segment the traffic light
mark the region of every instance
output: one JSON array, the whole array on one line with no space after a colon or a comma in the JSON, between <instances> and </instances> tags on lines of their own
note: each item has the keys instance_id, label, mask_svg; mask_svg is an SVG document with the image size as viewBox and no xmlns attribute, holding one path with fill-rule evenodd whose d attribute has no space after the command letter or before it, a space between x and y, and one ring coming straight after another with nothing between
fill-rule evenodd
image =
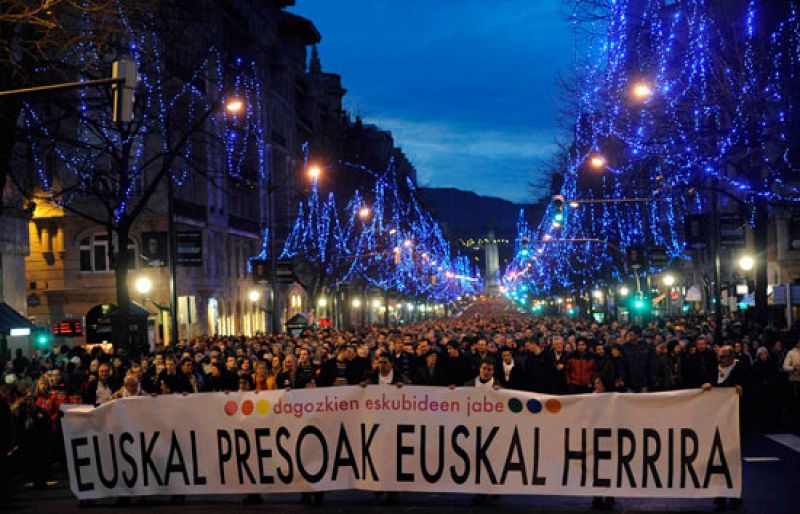
<instances>
[{"instance_id":1,"label":"traffic light","mask_svg":"<svg viewBox=\"0 0 800 514\"><path fill-rule=\"evenodd\" d=\"M38 348L45 348L49 346L50 342L50 335L45 332L39 332L35 337L35 343Z\"/></svg>"},{"instance_id":2,"label":"traffic light","mask_svg":"<svg viewBox=\"0 0 800 514\"><path fill-rule=\"evenodd\" d=\"M116 79L122 81L119 83L112 84L113 100L112 120L116 122L120 121L125 122L129 122L133 120L134 91L138 82L137 67L135 62L127 60L121 60L112 62L112 79Z\"/></svg>"},{"instance_id":3,"label":"traffic light","mask_svg":"<svg viewBox=\"0 0 800 514\"><path fill-rule=\"evenodd\" d=\"M642 315L646 314L650 309L650 299L646 297L643 293L638 293L640 294L634 296L631 301L631 309L635 314Z\"/></svg>"},{"instance_id":4,"label":"traffic light","mask_svg":"<svg viewBox=\"0 0 800 514\"><path fill-rule=\"evenodd\" d=\"M519 253L521 257L528 257L529 255L529 243L530 245L529 239L526 237L521 239L521 248Z\"/></svg>"},{"instance_id":5,"label":"traffic light","mask_svg":"<svg viewBox=\"0 0 800 514\"><path fill-rule=\"evenodd\" d=\"M552 210L553 214L552 218L554 224L562 224L565 218L564 210L565 200L562 195L556 195L552 197Z\"/></svg>"}]
</instances>

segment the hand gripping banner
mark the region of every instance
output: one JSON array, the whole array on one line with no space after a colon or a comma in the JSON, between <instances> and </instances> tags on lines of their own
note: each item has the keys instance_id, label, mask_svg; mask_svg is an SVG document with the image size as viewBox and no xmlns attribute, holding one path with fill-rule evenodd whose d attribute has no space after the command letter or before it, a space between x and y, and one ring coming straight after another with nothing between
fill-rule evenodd
<instances>
[{"instance_id":1,"label":"hand gripping banner","mask_svg":"<svg viewBox=\"0 0 800 514\"><path fill-rule=\"evenodd\" d=\"M138 495L298 492L356 489L362 490L502 494L545 494L628 497L737 497L741 495L741 454L739 434L738 398L733 389L695 390L645 394L600 394L553 396L518 391L475 388L394 387L373 385L269 392L215 393L126 398L95 408L81 406L65 409L63 428L72 491L80 499Z\"/></svg>"}]
</instances>

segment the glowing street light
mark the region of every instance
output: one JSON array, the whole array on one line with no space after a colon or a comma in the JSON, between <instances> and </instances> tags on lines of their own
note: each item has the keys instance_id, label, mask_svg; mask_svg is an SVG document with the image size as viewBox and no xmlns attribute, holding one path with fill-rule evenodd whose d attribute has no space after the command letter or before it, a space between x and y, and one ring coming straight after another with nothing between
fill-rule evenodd
<instances>
[{"instance_id":1,"label":"glowing street light","mask_svg":"<svg viewBox=\"0 0 800 514\"><path fill-rule=\"evenodd\" d=\"M320 297L317 302L319 307L323 308L327 306L327 301L325 297Z\"/></svg>"},{"instance_id":2,"label":"glowing street light","mask_svg":"<svg viewBox=\"0 0 800 514\"><path fill-rule=\"evenodd\" d=\"M596 289L592 291L592 296L596 299L602 299L603 295L603 294L602 290L598 289Z\"/></svg>"},{"instance_id":3,"label":"glowing street light","mask_svg":"<svg viewBox=\"0 0 800 514\"><path fill-rule=\"evenodd\" d=\"M592 155L589 159L589 164L593 169L598 170L605 169L607 162L604 156L596 153Z\"/></svg>"},{"instance_id":4,"label":"glowing street light","mask_svg":"<svg viewBox=\"0 0 800 514\"><path fill-rule=\"evenodd\" d=\"M361 307L361 300L358 298L354 298L351 303L352 307L357 309Z\"/></svg>"},{"instance_id":5,"label":"glowing street light","mask_svg":"<svg viewBox=\"0 0 800 514\"><path fill-rule=\"evenodd\" d=\"M225 106L226 111L232 114L237 114L241 112L244 107L244 103L241 99L237 98L233 98L226 103Z\"/></svg>"},{"instance_id":6,"label":"glowing street light","mask_svg":"<svg viewBox=\"0 0 800 514\"><path fill-rule=\"evenodd\" d=\"M740 268L745 271L750 271L754 267L755 261L753 257L749 255L745 255L740 258L738 263Z\"/></svg>"},{"instance_id":7,"label":"glowing street light","mask_svg":"<svg viewBox=\"0 0 800 514\"><path fill-rule=\"evenodd\" d=\"M663 282L665 286L670 287L674 285L675 281L674 275L668 274L663 277Z\"/></svg>"},{"instance_id":8,"label":"glowing street light","mask_svg":"<svg viewBox=\"0 0 800 514\"><path fill-rule=\"evenodd\" d=\"M248 295L249 300L254 303L259 301L261 297L261 295L259 291L255 289L251 290Z\"/></svg>"},{"instance_id":9,"label":"glowing street light","mask_svg":"<svg viewBox=\"0 0 800 514\"><path fill-rule=\"evenodd\" d=\"M313 165L309 167L307 172L310 179L314 180L312 181L317 181L319 177L321 174L321 169L319 166Z\"/></svg>"},{"instance_id":10,"label":"glowing street light","mask_svg":"<svg viewBox=\"0 0 800 514\"><path fill-rule=\"evenodd\" d=\"M628 287L623 285L619 289L619 294L624 297L628 295L630 292L629 288Z\"/></svg>"},{"instance_id":11,"label":"glowing street light","mask_svg":"<svg viewBox=\"0 0 800 514\"><path fill-rule=\"evenodd\" d=\"M358 214L359 218L363 221L365 221L370 217L371 213L371 211L369 207L364 206L359 209Z\"/></svg>"},{"instance_id":12,"label":"glowing street light","mask_svg":"<svg viewBox=\"0 0 800 514\"><path fill-rule=\"evenodd\" d=\"M653 93L652 87L648 84L644 82L636 82L631 89L631 92L634 98L639 101L644 101L648 100L652 97Z\"/></svg>"},{"instance_id":13,"label":"glowing street light","mask_svg":"<svg viewBox=\"0 0 800 514\"><path fill-rule=\"evenodd\" d=\"M413 245L413 241L409 239L407 239L403 241L403 246L407 248L411 247Z\"/></svg>"},{"instance_id":14,"label":"glowing street light","mask_svg":"<svg viewBox=\"0 0 800 514\"><path fill-rule=\"evenodd\" d=\"M153 284L151 279L147 277L143 276L137 279L135 283L135 287L137 291L141 294L148 294L152 289Z\"/></svg>"}]
</instances>

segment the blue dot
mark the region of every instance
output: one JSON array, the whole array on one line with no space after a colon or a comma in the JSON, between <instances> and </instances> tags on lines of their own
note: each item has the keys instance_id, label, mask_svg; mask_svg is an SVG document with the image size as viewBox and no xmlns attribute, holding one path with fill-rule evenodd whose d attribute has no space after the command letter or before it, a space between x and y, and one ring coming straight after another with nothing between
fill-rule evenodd
<instances>
[{"instance_id":1,"label":"blue dot","mask_svg":"<svg viewBox=\"0 0 800 514\"><path fill-rule=\"evenodd\" d=\"M542 406L541 402L535 399L531 399L527 401L527 408L530 412L535 414L541 412L542 408Z\"/></svg>"}]
</instances>

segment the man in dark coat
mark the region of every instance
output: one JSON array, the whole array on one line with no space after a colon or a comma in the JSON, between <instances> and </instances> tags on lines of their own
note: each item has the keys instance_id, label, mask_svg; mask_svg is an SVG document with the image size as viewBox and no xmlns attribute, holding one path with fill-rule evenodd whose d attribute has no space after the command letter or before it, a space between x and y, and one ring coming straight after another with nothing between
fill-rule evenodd
<instances>
[{"instance_id":1,"label":"man in dark coat","mask_svg":"<svg viewBox=\"0 0 800 514\"><path fill-rule=\"evenodd\" d=\"M749 367L736 361L733 346L725 345L719 349L718 357L719 361L716 379L712 382L703 383L702 389L709 390L714 387L730 387L735 388L740 397L739 407L740 415L740 431L743 437L750 432L751 420L750 412L752 412L750 401L752 382L752 377ZM732 508L738 508L742 502L740 498L727 498L719 497L713 500L718 510L725 510L727 500Z\"/></svg>"},{"instance_id":2,"label":"man in dark coat","mask_svg":"<svg viewBox=\"0 0 800 514\"><path fill-rule=\"evenodd\" d=\"M556 371L554 367L553 358L551 354L545 350L538 340L534 340L527 342L530 352L525 360L525 367L523 373L524 390L541 393L552 394L555 392L557 385Z\"/></svg>"},{"instance_id":3,"label":"man in dark coat","mask_svg":"<svg viewBox=\"0 0 800 514\"><path fill-rule=\"evenodd\" d=\"M641 338L641 327L634 325L628 333L628 340L623 348L622 359L622 385L627 392L646 392L653 389L656 373L656 356L654 347Z\"/></svg>"},{"instance_id":4,"label":"man in dark coat","mask_svg":"<svg viewBox=\"0 0 800 514\"><path fill-rule=\"evenodd\" d=\"M424 357L424 363L417 368L413 383L417 385L440 386L448 385L447 377L441 366L438 365L438 353L433 350L429 350Z\"/></svg>"},{"instance_id":5,"label":"man in dark coat","mask_svg":"<svg viewBox=\"0 0 800 514\"><path fill-rule=\"evenodd\" d=\"M524 389L524 378L523 367L516 362L510 348L506 347L501 350L501 360L495 367L495 378L502 388L513 389Z\"/></svg>"}]
</instances>

